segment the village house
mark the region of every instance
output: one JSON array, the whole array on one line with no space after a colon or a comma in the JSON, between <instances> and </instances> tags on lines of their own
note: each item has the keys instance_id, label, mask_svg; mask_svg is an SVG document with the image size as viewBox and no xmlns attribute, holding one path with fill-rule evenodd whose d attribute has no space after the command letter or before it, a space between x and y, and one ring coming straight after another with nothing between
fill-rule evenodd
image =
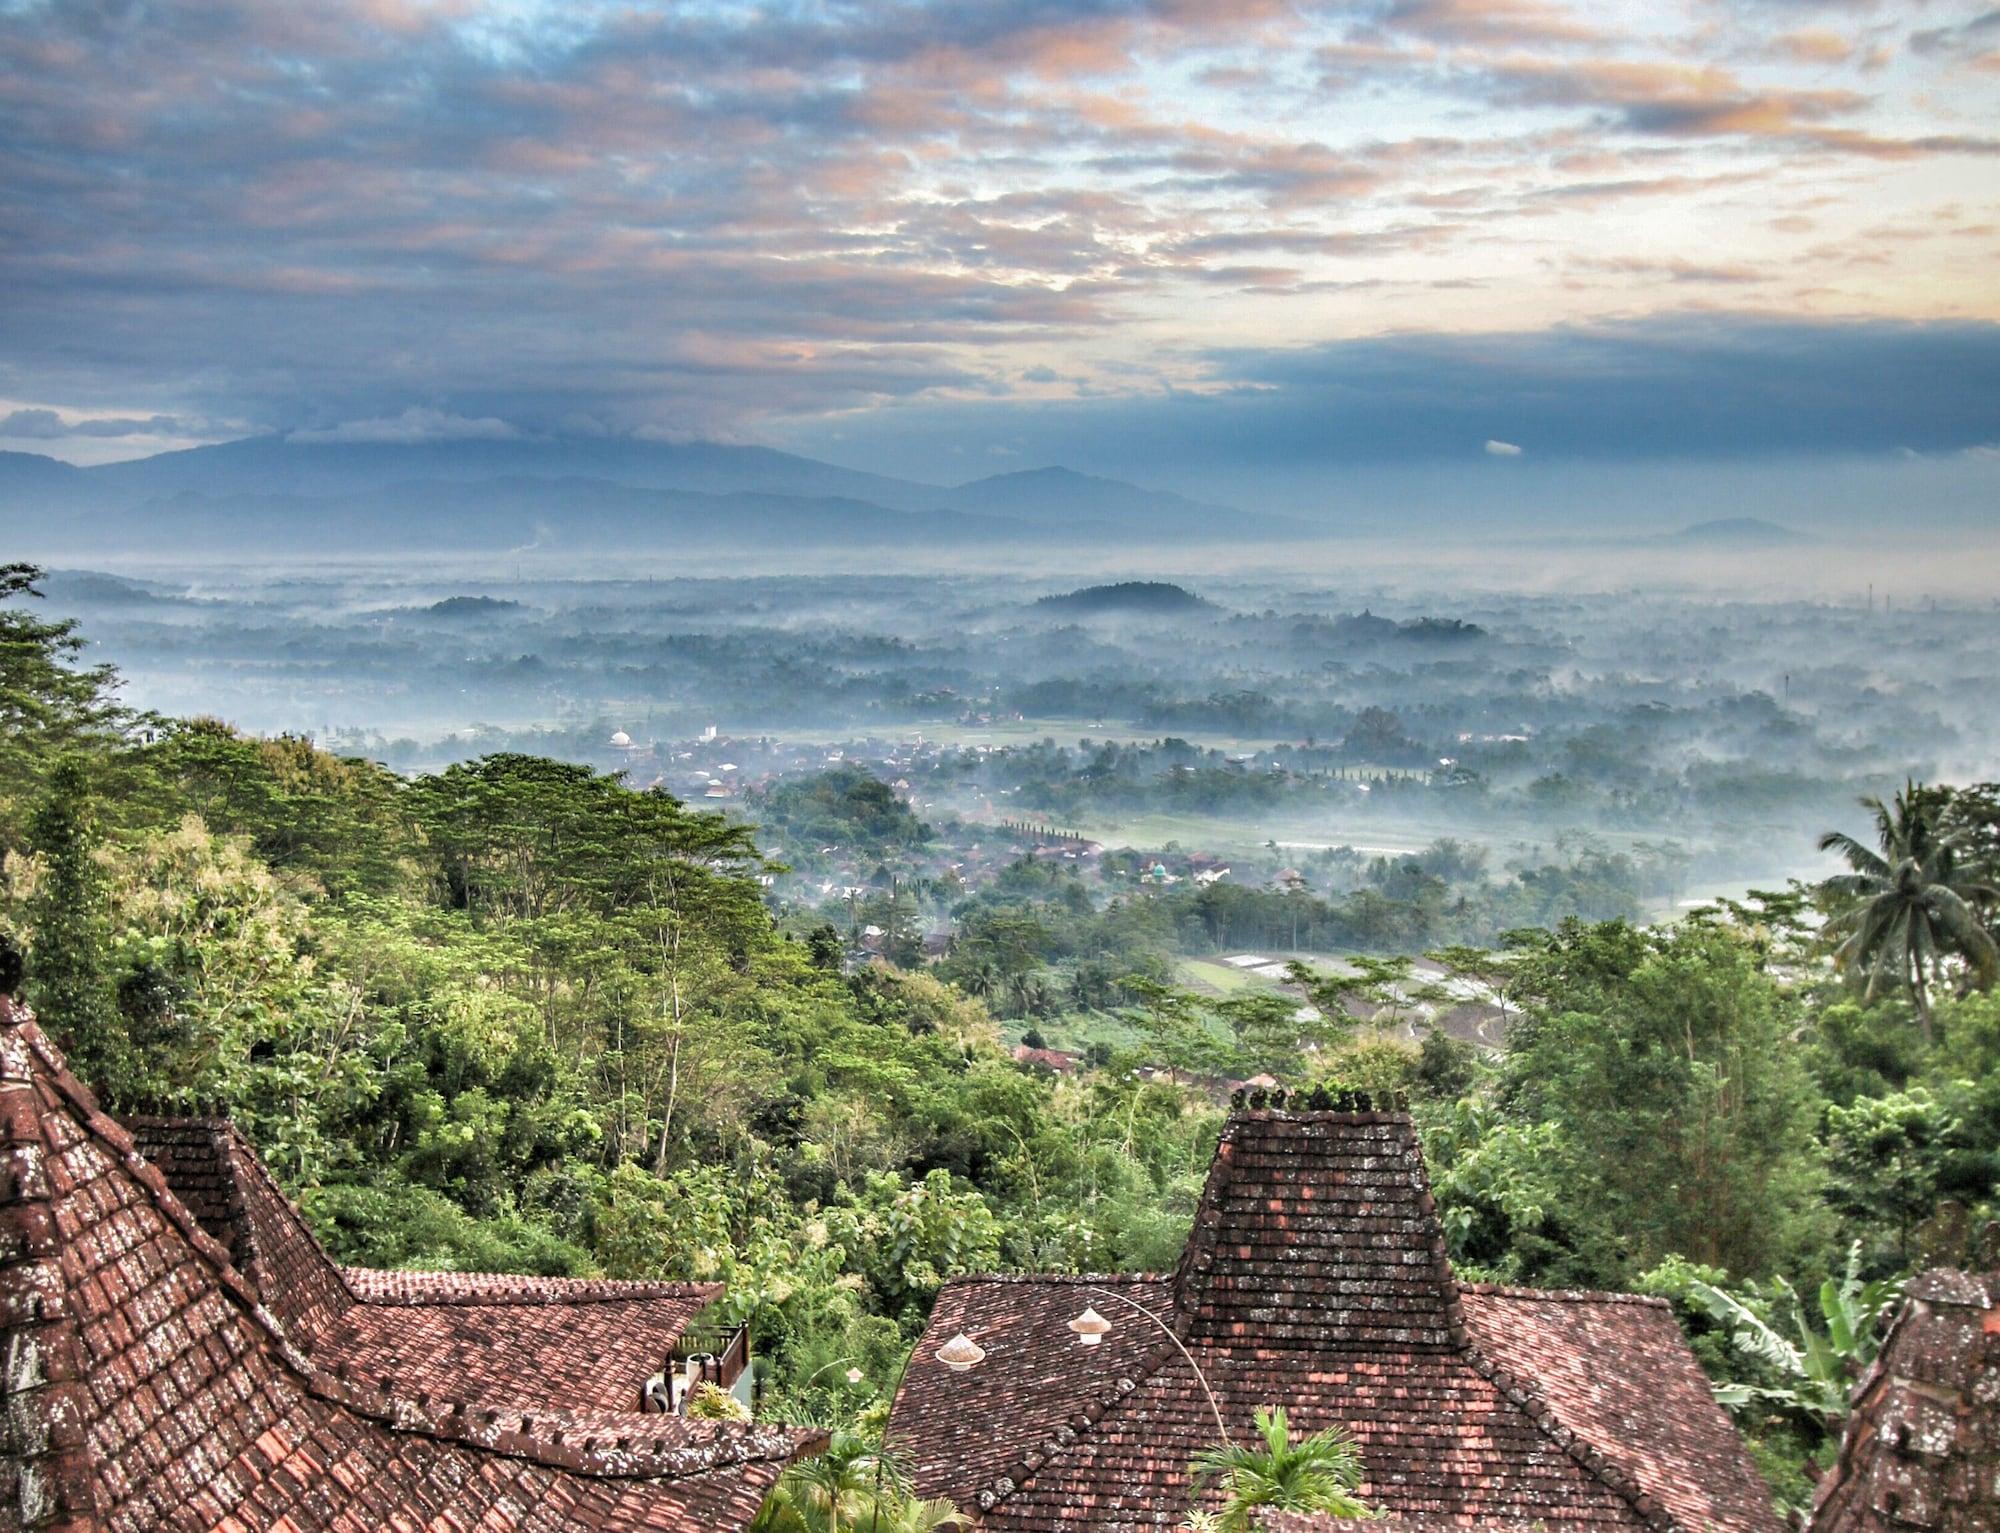
<instances>
[{"instance_id":1,"label":"village house","mask_svg":"<svg viewBox=\"0 0 2000 1533\"><path fill-rule=\"evenodd\" d=\"M1013 1059L1017 1064L1063 1076L1075 1074L1082 1066L1081 1056L1066 1051L1044 1047L1033 1047L1024 1042L1014 1046L1011 1052Z\"/></svg>"},{"instance_id":2,"label":"village house","mask_svg":"<svg viewBox=\"0 0 2000 1533\"><path fill-rule=\"evenodd\" d=\"M1530 1524L1545 1530L1651 1528L1663 1533L1778 1533L1771 1498L1662 1301L1618 1294L1547 1292L1459 1283L1450 1268L1411 1119L1401 1110L1253 1092L1226 1125L1183 1258L1173 1273L1120 1277L1002 1276L961 1278L944 1287L892 1410L889 1441L908 1459L920 1494L949 1498L989 1528L1131 1530L1178 1526L1190 1507L1189 1460L1228 1434L1243 1442L1259 1405L1285 1405L1298 1432L1339 1424L1353 1432L1365 1460L1364 1500L1405 1524Z\"/></svg>"},{"instance_id":3,"label":"village house","mask_svg":"<svg viewBox=\"0 0 2000 1533\"><path fill-rule=\"evenodd\" d=\"M678 1533L746 1528L788 1462L823 1445L816 1431L692 1420L670 1412L673 1371L723 1381L725 1360L712 1354L676 1370L692 1322L716 1290L701 1286L358 1271L331 1263L245 1144L225 1124L148 1120L130 1130L104 1115L26 1010L0 996L0 1504L0 1527L83 1533L334 1533L397 1527L479 1529L484 1533Z\"/></svg>"}]
</instances>

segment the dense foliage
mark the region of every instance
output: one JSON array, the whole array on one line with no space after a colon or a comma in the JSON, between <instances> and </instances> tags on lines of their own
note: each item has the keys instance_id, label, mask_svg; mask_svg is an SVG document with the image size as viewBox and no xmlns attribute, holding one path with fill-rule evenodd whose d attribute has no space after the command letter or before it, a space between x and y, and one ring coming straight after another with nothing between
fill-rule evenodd
<instances>
[{"instance_id":1,"label":"dense foliage","mask_svg":"<svg viewBox=\"0 0 2000 1533\"><path fill-rule=\"evenodd\" d=\"M250 739L212 721L131 719L66 627L27 616L33 572L13 571L3 614L0 925L30 949L29 999L113 1107L222 1110L243 1124L341 1257L365 1263L719 1279L767 1363L763 1409L862 1432L771 1512L807 1528L875 1496L869 1440L933 1296L952 1274L999 1266L1094 1270L1168 1267L1178 1253L1222 1117L1216 1082L1254 1074L1410 1093L1456 1263L1467 1275L1668 1295L1787 1495L1830 1430L1827 1368L1845 1369L1895 1280L1924 1263L1972 1261L1993 1220L2000 1169L2000 1010L1976 941L1900 966L1832 963L1860 885L1770 895L1664 926L1578 917L1574 904L1488 911L1512 927L1493 947L1438 955L1501 997L1510 1025L1498 1050L1407 1029L1415 982L1403 951L1460 930L1431 884L1465 876L1463 848L1362 870L1346 903L1224 885L1110 899L1065 868L1026 859L960 910L952 948L936 966L857 959L852 935L773 918L759 837L741 824L580 765L500 753L411 780L290 738ZM770 797L785 842L870 836L885 853L926 831L893 794L851 771ZM1993 791L1924 789L1881 832L1948 844L1955 897L1991 933ZM1293 992L1196 993L1177 982L1175 962L1226 943L1300 935L1361 952L1348 971L1298 968ZM1116 1018L1088 1069L1065 1079L1013 1062L994 1013ZM1363 922L1369 904L1433 910L1439 924L1377 942Z\"/></svg>"}]
</instances>

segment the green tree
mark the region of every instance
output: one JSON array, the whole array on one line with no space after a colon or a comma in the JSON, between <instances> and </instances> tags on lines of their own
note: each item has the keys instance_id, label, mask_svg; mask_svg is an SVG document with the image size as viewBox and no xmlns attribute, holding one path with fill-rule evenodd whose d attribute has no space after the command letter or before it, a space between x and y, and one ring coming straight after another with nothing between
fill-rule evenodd
<instances>
[{"instance_id":1,"label":"green tree","mask_svg":"<svg viewBox=\"0 0 2000 1533\"><path fill-rule=\"evenodd\" d=\"M1140 998L1141 1008L1131 1014L1132 1024L1145 1040L1148 1061L1165 1066L1175 1078L1220 1073L1231 1063L1231 1046L1210 1023L1201 1000L1190 994L1142 977L1127 979L1125 987Z\"/></svg>"},{"instance_id":2,"label":"green tree","mask_svg":"<svg viewBox=\"0 0 2000 1533\"><path fill-rule=\"evenodd\" d=\"M1796 1046L1797 1000L1758 965L1755 945L1734 930L1693 923L1645 931L1620 922L1589 926L1572 922L1517 947L1512 984L1525 1009L1509 1034L1497 1085L1507 1121L1557 1126L1553 1150L1562 1157L1563 1215L1588 1266L1568 1280L1620 1287L1671 1252L1737 1272L1785 1270L1821 1239L1812 1089Z\"/></svg>"},{"instance_id":3,"label":"green tree","mask_svg":"<svg viewBox=\"0 0 2000 1533\"><path fill-rule=\"evenodd\" d=\"M1730 1383L1716 1388L1717 1398L1735 1410L1760 1400L1808 1416L1831 1434L1846 1414L1852 1387L1879 1351L1883 1319L1900 1299L1900 1283L1861 1280L1861 1253L1858 1241L1849 1251L1844 1274L1824 1280L1816 1293L1818 1316L1812 1316L1796 1291L1781 1277L1773 1279L1768 1293L1733 1294L1703 1280L1690 1283L1691 1295L1730 1330L1732 1346L1776 1373L1780 1383L1766 1387Z\"/></svg>"},{"instance_id":4,"label":"green tree","mask_svg":"<svg viewBox=\"0 0 2000 1533\"><path fill-rule=\"evenodd\" d=\"M1861 800L1874 816L1877 846L1872 848L1844 832L1828 831L1818 840L1821 850L1837 851L1853 871L1830 878L1819 887L1831 913L1824 929L1839 968L1857 977L1866 975L1866 994L1872 999L1886 983L1903 986L1915 1007L1926 1045L1933 1041L1932 989L1946 978L1948 959L1962 961L1968 987L1987 988L2000 973L2000 947L1980 919L1980 909L2000 898L2000 890L1961 875L1958 864L1961 836L1938 829L1943 802L1938 791L1910 783L1887 804L1873 797Z\"/></svg>"},{"instance_id":5,"label":"green tree","mask_svg":"<svg viewBox=\"0 0 2000 1533\"><path fill-rule=\"evenodd\" d=\"M94 753L119 741L131 715L114 700L118 677L112 667L79 664L86 645L73 619L50 621L39 618L22 603L41 599L41 569L27 563L0 564L0 848L19 846L24 826L15 817L20 807L33 802L52 765L75 753Z\"/></svg>"},{"instance_id":6,"label":"green tree","mask_svg":"<svg viewBox=\"0 0 2000 1533\"><path fill-rule=\"evenodd\" d=\"M1862 1098L1848 1107L1828 1106L1825 1133L1829 1175L1828 1199L1837 1210L1875 1238L1888 1237L1889 1259L1902 1268L1910 1262L1916 1230L1936 1211L1940 1181L1958 1145L1962 1125L1946 1105L1921 1086L1883 1098Z\"/></svg>"},{"instance_id":7,"label":"green tree","mask_svg":"<svg viewBox=\"0 0 2000 1533\"><path fill-rule=\"evenodd\" d=\"M895 1457L856 1434L837 1430L825 1451L789 1467L751 1525L751 1533L841 1533L926 1533L964 1521L949 1501L915 1498L910 1492L907 1476Z\"/></svg>"},{"instance_id":8,"label":"green tree","mask_svg":"<svg viewBox=\"0 0 2000 1533\"><path fill-rule=\"evenodd\" d=\"M55 763L28 828L28 845L38 860L33 892L27 907L31 948L28 997L80 1076L116 1103L134 1088L128 1039L118 1011L108 958L110 932L106 879L97 855L100 839L88 769L80 758L72 754Z\"/></svg>"},{"instance_id":9,"label":"green tree","mask_svg":"<svg viewBox=\"0 0 2000 1533\"><path fill-rule=\"evenodd\" d=\"M1197 1499L1213 1483L1221 1493L1221 1504L1214 1515L1214 1526L1223 1533L1250 1533L1261 1510L1318 1513L1344 1518L1364 1518L1374 1514L1355 1494L1363 1475L1362 1456L1350 1435L1336 1426L1293 1439L1283 1406L1259 1406L1253 1414L1258 1441L1251 1445L1217 1444L1196 1457L1190 1467Z\"/></svg>"}]
</instances>

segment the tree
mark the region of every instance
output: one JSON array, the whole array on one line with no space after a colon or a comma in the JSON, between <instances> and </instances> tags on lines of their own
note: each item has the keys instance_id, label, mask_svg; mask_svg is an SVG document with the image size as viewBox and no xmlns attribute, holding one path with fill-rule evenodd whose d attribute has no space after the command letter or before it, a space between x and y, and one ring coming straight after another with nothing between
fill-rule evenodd
<instances>
[{"instance_id":1,"label":"tree","mask_svg":"<svg viewBox=\"0 0 2000 1533\"><path fill-rule=\"evenodd\" d=\"M1554 1125L1561 1213L1582 1266L1563 1275L1574 1286L1621 1286L1671 1253L1737 1272L1782 1270L1809 1252L1821 1235L1811 1084L1794 1041L1798 1002L1757 965L1755 946L1733 930L1692 923L1644 930L1617 921L1591 926L1569 922L1516 949L1512 983L1524 1013L1509 1032L1498 1085L1507 1122Z\"/></svg>"},{"instance_id":2,"label":"tree","mask_svg":"<svg viewBox=\"0 0 2000 1533\"><path fill-rule=\"evenodd\" d=\"M1946 1105L1921 1086L1883 1098L1864 1097L1845 1108L1833 1103L1827 1109L1825 1134L1830 1181L1827 1194L1832 1205L1869 1233L1885 1237L1898 1267L1908 1264L1917 1228L1937 1210L1940 1178L1956 1149L1962 1126Z\"/></svg>"},{"instance_id":3,"label":"tree","mask_svg":"<svg viewBox=\"0 0 2000 1533\"><path fill-rule=\"evenodd\" d=\"M1149 1061L1165 1065L1173 1077L1219 1073L1231 1063L1231 1047L1209 1024L1200 1001L1193 995L1150 980L1134 977L1124 987L1139 997L1143 1008L1129 1014L1133 1026L1147 1040Z\"/></svg>"},{"instance_id":4,"label":"tree","mask_svg":"<svg viewBox=\"0 0 2000 1533\"><path fill-rule=\"evenodd\" d=\"M824 1453L789 1466L751 1525L751 1533L912 1533L929 1533L964 1521L949 1501L919 1499L910 1494L907 1476L894 1457L856 1434L837 1430Z\"/></svg>"},{"instance_id":5,"label":"tree","mask_svg":"<svg viewBox=\"0 0 2000 1533\"><path fill-rule=\"evenodd\" d=\"M1257 1445L1217 1444L1196 1457L1190 1467L1197 1497L1213 1482L1218 1482L1223 1501L1213 1520L1220 1533L1250 1533L1260 1509L1297 1512L1319 1512L1342 1518L1364 1518L1374 1514L1355 1494L1363 1475L1361 1455L1351 1436L1339 1427L1330 1427L1293 1441L1285 1408L1265 1405L1254 1411Z\"/></svg>"},{"instance_id":6,"label":"tree","mask_svg":"<svg viewBox=\"0 0 2000 1533\"><path fill-rule=\"evenodd\" d=\"M31 937L30 1000L82 1078L115 1099L130 1085L128 1050L107 961L109 927L106 882L96 856L99 839L88 771L80 758L72 755L62 758L49 773L47 787L28 827L28 844L40 862L28 910Z\"/></svg>"},{"instance_id":7,"label":"tree","mask_svg":"<svg viewBox=\"0 0 2000 1533\"><path fill-rule=\"evenodd\" d=\"M1867 979L1866 992L1871 1000L1885 983L1901 983L1915 1006L1926 1046L1934 1037L1930 990L1945 977L1947 960L1955 956L1964 963L1969 987L1987 988L2000 973L2000 946L1981 922L1978 908L2000 899L2000 891L1961 875L1958 865L1962 836L1938 829L1942 800L1938 791L1908 782L1888 805L1873 796L1861 800L1874 816L1878 848L1871 848L1844 832L1829 831L1818 839L1821 851L1838 851L1853 871L1827 879L1820 890L1833 911L1824 929L1839 969Z\"/></svg>"},{"instance_id":8,"label":"tree","mask_svg":"<svg viewBox=\"0 0 2000 1533\"><path fill-rule=\"evenodd\" d=\"M1215 1013L1229 1026L1237 1044L1238 1068L1249 1074L1265 1073L1283 1081L1297 1081L1309 1074L1307 1052L1344 1038L1351 1030L1351 1022L1343 1015L1329 1016L1317 1008L1303 1005L1295 996L1277 991L1253 988L1223 999L1214 1006Z\"/></svg>"},{"instance_id":9,"label":"tree","mask_svg":"<svg viewBox=\"0 0 2000 1533\"><path fill-rule=\"evenodd\" d=\"M114 701L117 673L109 666L86 666L76 663L86 646L74 620L45 621L11 601L18 598L40 599L42 570L26 563L0 564L0 846L15 845L23 827L12 819L14 807L31 801L50 766L67 755L116 741L131 715Z\"/></svg>"}]
</instances>

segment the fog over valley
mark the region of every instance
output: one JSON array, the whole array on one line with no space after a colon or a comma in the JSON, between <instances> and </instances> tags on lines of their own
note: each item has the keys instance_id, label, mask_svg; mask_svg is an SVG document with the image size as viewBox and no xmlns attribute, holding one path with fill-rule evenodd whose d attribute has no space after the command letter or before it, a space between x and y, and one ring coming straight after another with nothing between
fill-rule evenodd
<instances>
[{"instance_id":1,"label":"fog over valley","mask_svg":"<svg viewBox=\"0 0 2000 1533\"><path fill-rule=\"evenodd\" d=\"M1013 820L1072 831L1102 845L1219 854L1255 879L1350 848L1367 855L1418 854L1442 839L1477 848L1495 878L1587 846L1646 864L1631 892L1644 911L1826 871L1811 841L1861 794L1887 792L1907 778L1981 781L2000 758L2000 714L1973 705L2000 630L1994 602L1855 588L1838 597L1758 598L1667 583L1603 586L1549 550L1543 591L1496 589L1464 565L1232 572L1117 582L1042 549L1038 574L709 575L572 572L540 549L490 566L210 567L136 576L61 567L45 581L49 609L78 617L97 657L118 665L130 703L169 715L215 714L254 734L294 733L413 772L504 749L581 761L757 821L773 788L839 764L889 781L923 818L965 842ZM1765 523L1725 523L1689 534L1704 559L1716 548L1776 579L1811 543ZM1661 540L1661 564L1687 541Z\"/></svg>"}]
</instances>

